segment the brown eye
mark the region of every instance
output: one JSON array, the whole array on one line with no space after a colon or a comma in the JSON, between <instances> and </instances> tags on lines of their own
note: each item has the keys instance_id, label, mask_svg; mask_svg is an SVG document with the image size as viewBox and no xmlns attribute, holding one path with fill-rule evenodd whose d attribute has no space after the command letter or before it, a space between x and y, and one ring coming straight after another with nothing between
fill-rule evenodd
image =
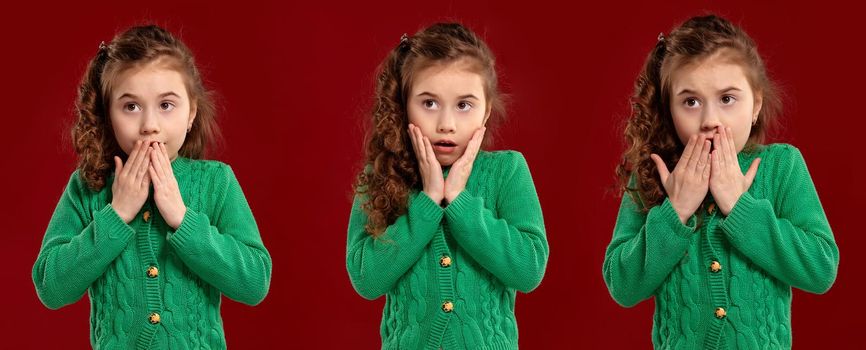
<instances>
[{"instance_id":1,"label":"brown eye","mask_svg":"<svg viewBox=\"0 0 866 350\"><path fill-rule=\"evenodd\" d=\"M129 112L133 112L141 110L140 109L140 108L137 104L133 103L129 103L125 105L124 104L124 109Z\"/></svg>"},{"instance_id":2,"label":"brown eye","mask_svg":"<svg viewBox=\"0 0 866 350\"><path fill-rule=\"evenodd\" d=\"M736 98L732 96L728 95L726 95L721 98L721 102L726 105L731 104L733 104L736 100Z\"/></svg>"},{"instance_id":3,"label":"brown eye","mask_svg":"<svg viewBox=\"0 0 866 350\"><path fill-rule=\"evenodd\" d=\"M685 101L685 105L688 107L695 107L699 105L699 103L697 99L693 98L687 98Z\"/></svg>"},{"instance_id":4,"label":"brown eye","mask_svg":"<svg viewBox=\"0 0 866 350\"><path fill-rule=\"evenodd\" d=\"M465 101L462 101L457 104L457 106L458 110L463 111L468 111L472 109L472 104Z\"/></svg>"},{"instance_id":5,"label":"brown eye","mask_svg":"<svg viewBox=\"0 0 866 350\"><path fill-rule=\"evenodd\" d=\"M163 102L160 104L160 108L165 111L170 111L174 109L174 105L171 103L167 102Z\"/></svg>"},{"instance_id":6,"label":"brown eye","mask_svg":"<svg viewBox=\"0 0 866 350\"><path fill-rule=\"evenodd\" d=\"M435 100L429 99L422 101L422 104L425 108L430 109L434 109L438 107L438 103Z\"/></svg>"}]
</instances>

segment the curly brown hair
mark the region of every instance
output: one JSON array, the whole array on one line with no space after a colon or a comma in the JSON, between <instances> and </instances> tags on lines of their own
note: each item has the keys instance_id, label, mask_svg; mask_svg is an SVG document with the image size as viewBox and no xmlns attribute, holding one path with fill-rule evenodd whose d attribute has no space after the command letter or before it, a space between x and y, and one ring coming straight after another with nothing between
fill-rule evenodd
<instances>
[{"instance_id":1,"label":"curly brown hair","mask_svg":"<svg viewBox=\"0 0 866 350\"><path fill-rule=\"evenodd\" d=\"M198 159L203 157L206 149L219 138L219 130L216 124L216 111L211 92L205 88L191 52L187 46L165 29L155 25L133 27L119 34L108 44L102 42L96 55L89 63L78 89L78 97L75 104L77 119L71 129L73 148L79 158L78 166L79 174L91 190L97 191L102 189L114 168L113 156L118 156L125 160L127 156L121 149L113 132L109 112L111 92L118 76L126 70L153 62L159 59L169 59L169 66L182 74L192 105L196 107L196 115L191 128L178 152L179 156Z\"/></svg>"},{"instance_id":2,"label":"curly brown hair","mask_svg":"<svg viewBox=\"0 0 866 350\"><path fill-rule=\"evenodd\" d=\"M366 195L362 207L369 219L365 231L377 238L400 216L406 213L410 191L420 189L421 183L416 159L407 130L408 126L407 99L415 75L421 70L436 65L443 65L466 59L473 60L472 68L483 77L485 97L489 114L484 142L485 147L492 141L489 135L495 127L504 117L504 96L499 92L494 56L484 41L469 29L457 23L436 23L409 37L404 35L399 44L392 49L379 68L370 129L367 134L365 163L367 167L358 174L354 193Z\"/></svg>"},{"instance_id":3,"label":"curly brown hair","mask_svg":"<svg viewBox=\"0 0 866 350\"><path fill-rule=\"evenodd\" d=\"M764 142L768 131L774 126L781 109L781 103L774 84L768 76L762 59L753 40L742 29L723 18L713 15L692 17L677 27L667 37L660 33L658 43L650 52L640 73L635 82L634 93L631 99L632 110L624 131L627 147L616 170L620 188L646 211L664 201L666 193L650 154L658 154L671 169L675 166L684 148L676 133L670 110L671 74L680 67L706 58L723 51L727 58L744 67L750 85L763 103L756 122L752 127L745 149L749 150Z\"/></svg>"}]
</instances>

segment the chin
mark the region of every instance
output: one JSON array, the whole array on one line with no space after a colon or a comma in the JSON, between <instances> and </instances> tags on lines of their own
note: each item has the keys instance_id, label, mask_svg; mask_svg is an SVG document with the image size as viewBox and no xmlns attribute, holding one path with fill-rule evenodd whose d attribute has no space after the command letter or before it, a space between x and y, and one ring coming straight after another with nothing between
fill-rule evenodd
<instances>
[{"instance_id":1,"label":"chin","mask_svg":"<svg viewBox=\"0 0 866 350\"><path fill-rule=\"evenodd\" d=\"M451 166L457 160L455 159L447 158L445 159L437 158L437 160L441 166Z\"/></svg>"}]
</instances>

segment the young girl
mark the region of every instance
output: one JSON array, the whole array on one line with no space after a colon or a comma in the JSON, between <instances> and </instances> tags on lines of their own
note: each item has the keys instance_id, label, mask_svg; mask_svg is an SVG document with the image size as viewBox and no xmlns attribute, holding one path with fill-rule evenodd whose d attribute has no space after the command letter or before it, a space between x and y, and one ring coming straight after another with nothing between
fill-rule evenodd
<instances>
[{"instance_id":1,"label":"young girl","mask_svg":"<svg viewBox=\"0 0 866 350\"><path fill-rule=\"evenodd\" d=\"M514 312L516 291L529 292L538 286L544 274L548 253L541 209L526 161L520 153L512 151L487 152L479 150L486 132L485 124L502 114L493 55L483 41L460 24L435 24L410 37L404 36L382 64L378 78L371 133L366 152L366 169L359 175L348 229L347 250L347 269L354 288L361 295L370 300L387 295L381 326L382 349L516 349L518 337Z\"/></svg>"},{"instance_id":2,"label":"young girl","mask_svg":"<svg viewBox=\"0 0 866 350\"><path fill-rule=\"evenodd\" d=\"M77 302L87 291L91 304L91 345L95 348L226 348L219 310L221 295L251 305L259 304L268 292L272 265L247 202L230 167L220 162L199 160L216 133L214 108L188 48L164 29L154 26L132 27L108 44L102 43L81 81L77 103L78 119L72 130L74 148L79 157L78 169L72 175L50 221L32 275L39 298L51 310Z\"/></svg>"},{"instance_id":3,"label":"young girl","mask_svg":"<svg viewBox=\"0 0 866 350\"><path fill-rule=\"evenodd\" d=\"M625 192L612 239L605 256L603 274L612 297L627 308L655 295L655 310L652 340L656 349L791 348L791 286L813 293L825 293L835 281L839 256L833 236L800 150L788 144L761 145L767 129L777 115L779 101L753 41L745 32L724 19L714 16L691 18L666 37L661 34L636 82L633 113L624 132L630 145L616 171Z\"/></svg>"}]
</instances>

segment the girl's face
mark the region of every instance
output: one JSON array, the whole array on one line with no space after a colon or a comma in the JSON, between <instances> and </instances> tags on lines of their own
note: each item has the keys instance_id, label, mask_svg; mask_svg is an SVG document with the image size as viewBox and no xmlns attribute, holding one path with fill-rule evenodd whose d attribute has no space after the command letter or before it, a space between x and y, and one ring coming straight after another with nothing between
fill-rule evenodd
<instances>
[{"instance_id":1,"label":"girl's face","mask_svg":"<svg viewBox=\"0 0 866 350\"><path fill-rule=\"evenodd\" d=\"M125 70L118 75L116 83L110 98L109 108L110 118L117 141L124 152L128 155L134 147L136 140L142 140L149 142L156 141L164 143L171 159L175 159L185 139L188 130L192 125L196 112L195 106L191 105L182 74L157 60L153 62Z\"/></svg>"},{"instance_id":2,"label":"girl's face","mask_svg":"<svg viewBox=\"0 0 866 350\"><path fill-rule=\"evenodd\" d=\"M443 166L450 166L463 154L474 132L483 126L489 114L484 88L483 77L470 69L470 63L465 60L458 60L449 64L431 66L417 72L410 90L407 104L409 121L420 129L423 135L429 139L438 162Z\"/></svg>"},{"instance_id":3,"label":"girl's face","mask_svg":"<svg viewBox=\"0 0 866 350\"><path fill-rule=\"evenodd\" d=\"M687 64L676 69L671 76L670 106L674 125L679 138L683 144L687 144L690 136L704 134L710 141L722 126L731 128L737 152L741 151L749 138L752 125L757 118L761 108L761 97L755 95L747 78L743 66L726 59L724 55L717 53L708 58Z\"/></svg>"}]
</instances>

